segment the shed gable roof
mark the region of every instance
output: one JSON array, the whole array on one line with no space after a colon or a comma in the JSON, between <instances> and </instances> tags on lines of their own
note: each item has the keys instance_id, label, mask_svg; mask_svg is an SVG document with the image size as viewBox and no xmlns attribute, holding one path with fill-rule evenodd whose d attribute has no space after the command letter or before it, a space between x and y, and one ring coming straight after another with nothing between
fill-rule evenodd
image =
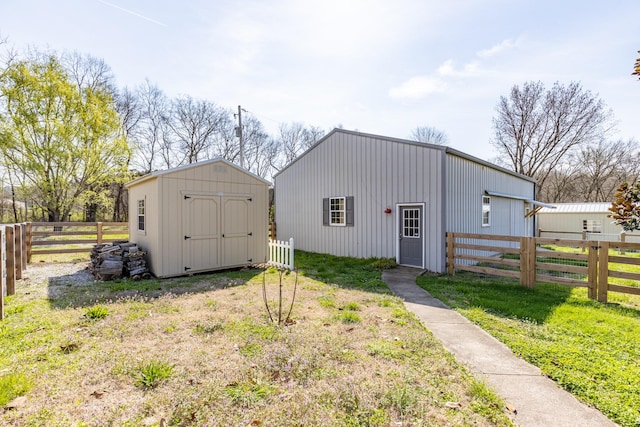
<instances>
[{"instance_id":1,"label":"shed gable roof","mask_svg":"<svg viewBox=\"0 0 640 427\"><path fill-rule=\"evenodd\" d=\"M159 171L155 171L129 182L124 186L127 188L158 177L194 168L203 167L217 163L222 163L267 185L271 184L270 182L256 175L251 172L232 163L227 160L219 158L209 160L185 165L169 169Z\"/></svg>"}]
</instances>

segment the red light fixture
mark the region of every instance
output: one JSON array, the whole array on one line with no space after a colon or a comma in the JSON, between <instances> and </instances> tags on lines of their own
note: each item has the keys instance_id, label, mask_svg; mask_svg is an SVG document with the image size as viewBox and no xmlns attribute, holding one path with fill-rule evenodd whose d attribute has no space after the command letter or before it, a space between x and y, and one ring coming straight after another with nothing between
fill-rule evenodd
<instances>
[{"instance_id":1,"label":"red light fixture","mask_svg":"<svg viewBox=\"0 0 640 427\"><path fill-rule=\"evenodd\" d=\"M392 212L391 208L387 207L384 211L386 214L390 214Z\"/></svg>"}]
</instances>

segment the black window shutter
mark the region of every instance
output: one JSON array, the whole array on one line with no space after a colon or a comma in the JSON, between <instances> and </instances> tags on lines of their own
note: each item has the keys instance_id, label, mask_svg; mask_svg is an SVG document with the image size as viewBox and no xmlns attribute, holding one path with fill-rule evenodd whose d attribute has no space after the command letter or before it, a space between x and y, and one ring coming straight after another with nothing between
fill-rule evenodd
<instances>
[{"instance_id":1,"label":"black window shutter","mask_svg":"<svg viewBox=\"0 0 640 427\"><path fill-rule=\"evenodd\" d=\"M329 223L329 198L323 198L323 225L328 227Z\"/></svg>"},{"instance_id":2,"label":"black window shutter","mask_svg":"<svg viewBox=\"0 0 640 427\"><path fill-rule=\"evenodd\" d=\"M352 196L347 196L346 199L346 226L354 226L354 197Z\"/></svg>"}]
</instances>

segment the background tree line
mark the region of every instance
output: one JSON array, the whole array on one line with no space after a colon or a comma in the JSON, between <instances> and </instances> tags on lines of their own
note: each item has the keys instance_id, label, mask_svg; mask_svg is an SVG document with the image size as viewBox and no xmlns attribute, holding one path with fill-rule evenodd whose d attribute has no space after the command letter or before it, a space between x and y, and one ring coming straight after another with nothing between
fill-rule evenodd
<instances>
[{"instance_id":1,"label":"background tree line","mask_svg":"<svg viewBox=\"0 0 640 427\"><path fill-rule=\"evenodd\" d=\"M237 118L234 110L220 106L209 100L183 95L168 97L158 86L147 80L134 87L118 87L111 69L103 60L87 55L34 50L16 52L6 47L0 62L0 175L3 194L0 205L0 215L3 221L46 220L127 220L127 199L124 184L137 176L213 158L222 158L237 164L241 161ZM557 83L547 90L541 82L528 82L513 86L508 96L500 96L493 121L494 135L492 143L498 154L497 163L537 180L537 199L548 202L611 201L620 182L636 185L640 170L637 141L612 138L614 127L613 114L598 97L574 82L567 85ZM318 127L295 123L280 124L276 135L269 135L257 117L244 109L242 125L244 167L255 174L268 179L324 136L325 132ZM407 139L430 144L448 144L446 133L431 126L417 126ZM640 72L636 61L634 74Z\"/></svg>"},{"instance_id":2,"label":"background tree line","mask_svg":"<svg viewBox=\"0 0 640 427\"><path fill-rule=\"evenodd\" d=\"M508 96L501 96L493 119L494 137L492 143L498 154L496 162L512 170L536 179L537 199L546 202L611 202L617 187L623 182L636 184L640 172L639 149L637 141L633 139L624 140L613 138L615 123L613 114L601 99L575 82L566 85L556 82L549 90L540 82L529 82L513 86Z\"/></svg>"},{"instance_id":3,"label":"background tree line","mask_svg":"<svg viewBox=\"0 0 640 427\"><path fill-rule=\"evenodd\" d=\"M238 121L232 109L222 107L211 101L184 95L169 98L158 86L147 80L132 88L117 86L112 71L104 61L87 55L32 50L19 53L7 49L0 65L0 161L3 195L0 207L3 221L14 222L29 220L60 221L72 219L92 221L101 220L123 221L127 215L125 183L136 177L158 170L171 168L214 158L223 158L238 165L240 158ZM280 124L277 135L269 135L259 120L249 112L242 111L243 167L259 176L268 178L324 136L324 130L299 123Z\"/></svg>"}]
</instances>

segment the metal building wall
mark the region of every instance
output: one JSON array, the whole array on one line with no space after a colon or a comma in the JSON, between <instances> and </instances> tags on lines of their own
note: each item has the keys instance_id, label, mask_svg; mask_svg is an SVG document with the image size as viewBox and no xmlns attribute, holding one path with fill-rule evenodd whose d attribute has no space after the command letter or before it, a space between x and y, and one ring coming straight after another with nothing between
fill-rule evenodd
<instances>
[{"instance_id":1,"label":"metal building wall","mask_svg":"<svg viewBox=\"0 0 640 427\"><path fill-rule=\"evenodd\" d=\"M275 211L278 239L294 238L296 248L319 253L329 253L340 256L396 258L397 232L397 204L408 203L425 203L425 268L434 271L441 271L444 264L443 202L444 148L343 130L334 130L324 139L275 177ZM322 201L324 197L354 196L354 227L323 226L322 215ZM389 214L384 212L387 207L393 211Z\"/></svg>"},{"instance_id":2,"label":"metal building wall","mask_svg":"<svg viewBox=\"0 0 640 427\"><path fill-rule=\"evenodd\" d=\"M525 202L521 200L491 196L491 225L487 227L482 227L482 197L486 191L491 191L534 199L534 183L524 178L456 154L448 153L446 164L446 230L454 232L475 233L499 235L526 236L533 235L533 218L525 219Z\"/></svg>"}]
</instances>

